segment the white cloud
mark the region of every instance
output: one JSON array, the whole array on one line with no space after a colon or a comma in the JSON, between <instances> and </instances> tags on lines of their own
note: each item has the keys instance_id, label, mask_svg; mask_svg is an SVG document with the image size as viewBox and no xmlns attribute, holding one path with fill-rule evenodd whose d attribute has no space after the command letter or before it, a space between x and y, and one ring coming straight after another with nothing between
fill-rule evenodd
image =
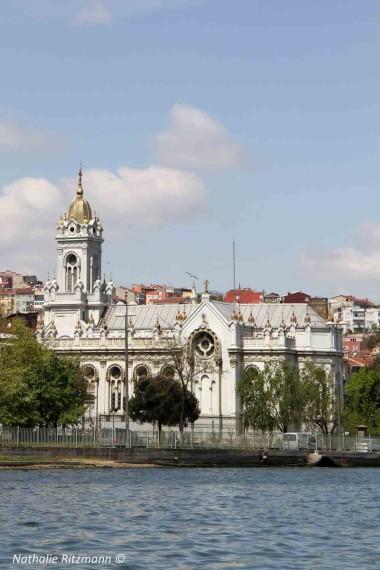
<instances>
[{"instance_id":1,"label":"white cloud","mask_svg":"<svg viewBox=\"0 0 380 570\"><path fill-rule=\"evenodd\" d=\"M36 130L23 126L12 120L6 117L0 115L0 150L17 150L23 148L29 148L37 146L48 146L53 141L53 137L52 137Z\"/></svg>"},{"instance_id":2,"label":"white cloud","mask_svg":"<svg viewBox=\"0 0 380 570\"><path fill-rule=\"evenodd\" d=\"M164 223L176 222L192 213L201 206L206 195L206 189L202 181L194 174L177 170L151 166L145 169L135 169L124 166L115 173L105 170L90 170L86 175L86 184L91 191L96 208L104 218L122 225L125 222L135 225L160 225Z\"/></svg>"},{"instance_id":3,"label":"white cloud","mask_svg":"<svg viewBox=\"0 0 380 570\"><path fill-rule=\"evenodd\" d=\"M202 209L207 192L203 182L193 174L177 170L154 167L143 169L135 169L123 166L116 172L95 169L84 172L83 182L85 194L93 209L100 217L105 229L105 237L126 235L130 226L155 226L173 224L197 212ZM56 222L61 212L67 211L70 201L74 197L76 184L75 180L62 180L54 184L43 178L22 178L4 187L0 195L0 210L2 217L2 230L0 234L0 254L2 267L9 267L22 271L39 271L45 274L48 266L54 266L54 239Z\"/></svg>"},{"instance_id":4,"label":"white cloud","mask_svg":"<svg viewBox=\"0 0 380 570\"><path fill-rule=\"evenodd\" d=\"M2 268L18 269L27 273L33 273L38 270L46 277L47 266L46 257L52 256L54 251L54 243L52 239L54 235L54 225L57 215L62 209L62 194L56 186L43 178L22 178L4 187L0 195L0 210L2 218L2 231L0 235L0 256Z\"/></svg>"},{"instance_id":5,"label":"white cloud","mask_svg":"<svg viewBox=\"0 0 380 570\"><path fill-rule=\"evenodd\" d=\"M160 133L155 137L154 150L156 162L165 166L194 169L203 168L232 168L242 163L242 149L232 138L223 125L205 112L190 106L175 104L170 111L170 124L168 129Z\"/></svg>"},{"instance_id":6,"label":"white cloud","mask_svg":"<svg viewBox=\"0 0 380 570\"><path fill-rule=\"evenodd\" d=\"M364 286L380 281L380 224L372 223L368 223L363 225L352 238L352 245L328 249L320 249L310 252L304 257L303 262L304 268L309 276L313 278L335 283L337 289L339 288L346 289L349 283L358 282L362 282Z\"/></svg>"},{"instance_id":7,"label":"white cloud","mask_svg":"<svg viewBox=\"0 0 380 570\"><path fill-rule=\"evenodd\" d=\"M0 248L7 248L22 242L26 247L29 242L38 240L46 234L47 228L54 223L54 213L58 214L62 206L62 198L61 193L55 185L43 178L22 178L4 187L0 197L0 209L2 217L2 231L0 235Z\"/></svg>"},{"instance_id":8,"label":"white cloud","mask_svg":"<svg viewBox=\"0 0 380 570\"><path fill-rule=\"evenodd\" d=\"M81 9L77 15L76 20L77 23L90 26L105 25L112 23L112 13L101 0L91 0Z\"/></svg>"}]
</instances>

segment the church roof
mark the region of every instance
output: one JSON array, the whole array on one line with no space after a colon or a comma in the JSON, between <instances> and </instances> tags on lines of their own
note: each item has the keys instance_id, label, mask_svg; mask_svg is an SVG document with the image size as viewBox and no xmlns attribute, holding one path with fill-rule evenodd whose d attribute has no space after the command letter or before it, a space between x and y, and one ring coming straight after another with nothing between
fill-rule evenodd
<instances>
[{"instance_id":1,"label":"church roof","mask_svg":"<svg viewBox=\"0 0 380 570\"><path fill-rule=\"evenodd\" d=\"M278 328L283 320L287 327L293 323L291 319L294 314L299 325L303 325L307 314L310 316L311 327L326 327L326 321L309 306L306 304L293 304L279 303L273 304L260 303L256 304L236 304L236 311L240 311L246 324L251 313L257 328L264 328L268 320L273 328ZM224 316L229 320L234 309L234 304L214 301L213 303Z\"/></svg>"},{"instance_id":2,"label":"church roof","mask_svg":"<svg viewBox=\"0 0 380 570\"><path fill-rule=\"evenodd\" d=\"M75 198L71 203L68 212L68 220L73 219L80 224L87 223L92 219L92 214L91 207L88 201L84 198L83 194L82 181L82 169L80 168L78 176L78 184Z\"/></svg>"},{"instance_id":3,"label":"church roof","mask_svg":"<svg viewBox=\"0 0 380 570\"><path fill-rule=\"evenodd\" d=\"M128 305L128 318L131 318L134 328L148 330L154 328L158 320L162 329L170 329L176 324L176 316L178 312L178 305ZM124 329L125 323L125 305L121 304L115 306L109 307L102 323L110 330L117 330ZM185 312L187 317L199 306L190 305L181 305L181 313Z\"/></svg>"},{"instance_id":4,"label":"church roof","mask_svg":"<svg viewBox=\"0 0 380 570\"><path fill-rule=\"evenodd\" d=\"M255 304L236 305L236 312L240 309L244 322L249 323L248 319L252 314L256 328L264 328L268 320L273 328L278 328L283 320L286 326L291 326L294 315L299 326L304 326L306 315L310 317L311 326L318 328L327 328L325 320L306 304L270 304L261 303ZM128 316L132 321L134 328L146 330L153 329L158 321L162 329L170 329L177 323L176 318L179 310L188 317L199 308L199 305L181 305L180 310L178 305L128 305ZM110 330L124 330L125 306L122 304L109 307L103 320L103 324ZM230 322L234 309L234 304L216 301L208 301L210 305L214 306L227 322Z\"/></svg>"}]
</instances>

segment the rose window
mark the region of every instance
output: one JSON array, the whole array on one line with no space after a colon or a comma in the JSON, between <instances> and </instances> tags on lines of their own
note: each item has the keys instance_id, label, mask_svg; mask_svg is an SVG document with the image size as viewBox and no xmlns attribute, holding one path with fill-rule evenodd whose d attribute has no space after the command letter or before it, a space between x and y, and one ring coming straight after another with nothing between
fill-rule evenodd
<instances>
[{"instance_id":1,"label":"rose window","mask_svg":"<svg viewBox=\"0 0 380 570\"><path fill-rule=\"evenodd\" d=\"M197 335L194 340L194 348L196 352L199 356L203 358L207 358L211 357L214 353L215 349L215 343L213 337L209 333L205 332Z\"/></svg>"}]
</instances>

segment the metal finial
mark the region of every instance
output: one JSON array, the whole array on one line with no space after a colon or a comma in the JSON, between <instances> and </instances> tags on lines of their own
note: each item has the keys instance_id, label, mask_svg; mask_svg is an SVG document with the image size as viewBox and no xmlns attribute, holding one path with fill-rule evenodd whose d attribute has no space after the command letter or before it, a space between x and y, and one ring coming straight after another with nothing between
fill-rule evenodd
<instances>
[{"instance_id":1,"label":"metal finial","mask_svg":"<svg viewBox=\"0 0 380 570\"><path fill-rule=\"evenodd\" d=\"M80 168L78 174L78 179L77 194L78 196L82 196L83 195L82 180L82 161L80 164Z\"/></svg>"}]
</instances>

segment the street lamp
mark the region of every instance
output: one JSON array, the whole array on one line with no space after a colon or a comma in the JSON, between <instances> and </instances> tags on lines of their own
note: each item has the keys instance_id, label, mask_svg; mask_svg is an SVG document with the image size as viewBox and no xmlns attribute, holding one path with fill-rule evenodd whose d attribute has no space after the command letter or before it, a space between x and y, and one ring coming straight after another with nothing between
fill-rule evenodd
<instances>
[{"instance_id":1,"label":"street lamp","mask_svg":"<svg viewBox=\"0 0 380 570\"><path fill-rule=\"evenodd\" d=\"M126 436L129 435L129 382L128 359L128 347L129 349L128 340L128 300L126 297L125 302L125 319L124 323L125 327L124 334L125 332L124 356L125 372L125 403L124 407L125 415L125 422Z\"/></svg>"},{"instance_id":2,"label":"street lamp","mask_svg":"<svg viewBox=\"0 0 380 570\"><path fill-rule=\"evenodd\" d=\"M120 409L114 405L113 405L111 409L112 415L112 446L114 445L115 441L115 436L114 438L115 430L115 413Z\"/></svg>"}]
</instances>

